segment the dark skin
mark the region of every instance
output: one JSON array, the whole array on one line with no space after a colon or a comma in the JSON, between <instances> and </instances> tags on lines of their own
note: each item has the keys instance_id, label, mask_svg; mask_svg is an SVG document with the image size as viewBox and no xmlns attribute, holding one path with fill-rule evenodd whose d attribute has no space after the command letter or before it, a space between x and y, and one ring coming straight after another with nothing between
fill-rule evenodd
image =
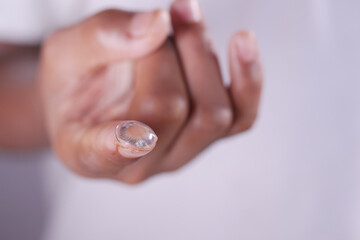
<instances>
[{"instance_id":1,"label":"dark skin","mask_svg":"<svg viewBox=\"0 0 360 240\"><path fill-rule=\"evenodd\" d=\"M171 9L171 22L165 11L157 11L152 13L151 27L145 33L133 32L129 27L133 22L134 14L116 10L105 11L66 29L62 29L50 36L41 48L39 73L33 76L37 79L36 84L28 85L22 84L13 91L8 91L11 87L10 80L16 71L8 73L1 71L2 87L0 93L0 111L1 131L0 142L2 146L23 148L45 145L48 138L52 147L66 165L80 175L93 178L108 178L131 184L139 183L156 174L176 170L185 165L216 140L243 132L251 127L256 117L262 84L261 66L254 36L245 30L234 34L229 43L229 58L231 78L231 85L227 87L223 85L217 58L200 15L190 15L186 8L177 6L177 2L187 0L176 0ZM114 133L115 126L122 120L136 120L147 124L154 130L159 139L154 149L139 159L125 156L119 152ZM3 46L2 55L4 60L2 66L8 64L10 58L21 52L14 63L19 62L26 52L32 56L33 62L37 61L37 52L33 47L28 50ZM171 23L174 30L174 38L167 38Z\"/></svg>"}]
</instances>

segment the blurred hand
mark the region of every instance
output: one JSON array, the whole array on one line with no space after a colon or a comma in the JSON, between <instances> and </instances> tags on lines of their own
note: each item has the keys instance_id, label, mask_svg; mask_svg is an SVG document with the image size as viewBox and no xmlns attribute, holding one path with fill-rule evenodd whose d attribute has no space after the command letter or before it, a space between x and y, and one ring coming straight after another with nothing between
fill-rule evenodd
<instances>
[{"instance_id":1,"label":"blurred hand","mask_svg":"<svg viewBox=\"0 0 360 240\"><path fill-rule=\"evenodd\" d=\"M216 55L213 50L203 22L199 7L195 1L178 0L172 5L171 16L175 39L167 39L171 24L167 13L160 10L148 13L130 13L117 10L111 10L100 13L74 26L55 33L46 40L42 53L40 80L48 130L53 147L65 164L79 174L88 177L112 178L127 183L138 183L157 173L176 170L184 165L217 139L247 130L253 123L256 117L261 88L262 76L258 52L254 36L247 32L236 33L230 40L229 49L230 67L232 82L228 88L223 85ZM158 137L158 142L145 151L136 154L120 145L116 137L115 130L117 126L123 126L127 120L135 120L146 124L152 128ZM142 131L142 125L135 126L135 134Z\"/></svg>"}]
</instances>

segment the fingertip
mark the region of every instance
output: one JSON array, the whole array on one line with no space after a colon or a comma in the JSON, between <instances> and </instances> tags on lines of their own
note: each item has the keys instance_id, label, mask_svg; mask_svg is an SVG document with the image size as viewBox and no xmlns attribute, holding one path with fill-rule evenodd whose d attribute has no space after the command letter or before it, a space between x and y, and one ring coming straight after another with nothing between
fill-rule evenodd
<instances>
[{"instance_id":1,"label":"fingertip","mask_svg":"<svg viewBox=\"0 0 360 240\"><path fill-rule=\"evenodd\" d=\"M262 72L262 66L257 41L254 32L246 30L236 32L231 38L229 45L229 50L230 70L232 77L233 81L259 82L261 82L263 77Z\"/></svg>"},{"instance_id":2,"label":"fingertip","mask_svg":"<svg viewBox=\"0 0 360 240\"><path fill-rule=\"evenodd\" d=\"M174 17L184 23L197 23L201 21L202 19L202 15L200 5L198 1L196 0L176 0L172 3L171 8L171 12Z\"/></svg>"},{"instance_id":3,"label":"fingertip","mask_svg":"<svg viewBox=\"0 0 360 240\"><path fill-rule=\"evenodd\" d=\"M128 31L130 36L134 38L137 38L142 37L148 33L150 31L154 21L156 21L157 15L154 11L150 12L141 12L134 14L130 22Z\"/></svg>"},{"instance_id":4,"label":"fingertip","mask_svg":"<svg viewBox=\"0 0 360 240\"><path fill-rule=\"evenodd\" d=\"M100 124L89 128L86 128L80 138L79 146L75 151L76 159L72 162L76 162L77 167L74 169L78 172L82 172L90 176L108 176L118 171L123 167L137 161L152 151L155 147L157 141L157 137L151 128L142 123L135 121L115 121Z\"/></svg>"},{"instance_id":5,"label":"fingertip","mask_svg":"<svg viewBox=\"0 0 360 240\"><path fill-rule=\"evenodd\" d=\"M251 31L245 30L244 31L240 31L234 34L231 39L230 44L230 50L235 53L238 58L242 61L246 63L250 63L256 61L259 57L259 52L255 34Z\"/></svg>"},{"instance_id":6,"label":"fingertip","mask_svg":"<svg viewBox=\"0 0 360 240\"><path fill-rule=\"evenodd\" d=\"M169 12L163 9L158 9L154 11L154 17L155 15L152 25L152 29L153 33L159 34L159 33L165 38L166 38L170 31L171 27L170 15Z\"/></svg>"},{"instance_id":7,"label":"fingertip","mask_svg":"<svg viewBox=\"0 0 360 240\"><path fill-rule=\"evenodd\" d=\"M119 123L118 123L115 129L116 143L117 150L123 157L132 159L142 157L149 153L155 148L158 138L152 129L148 126L140 122L134 121L124 121Z\"/></svg>"},{"instance_id":8,"label":"fingertip","mask_svg":"<svg viewBox=\"0 0 360 240\"><path fill-rule=\"evenodd\" d=\"M149 24L152 26L146 30L146 34L143 34L144 30L141 30L142 27L133 27L142 25L141 21L145 21L150 18L145 16L140 18L143 20L134 20L132 28L133 28L132 33L130 39L127 44L127 50L129 53L129 55L132 55L134 59L145 56L149 54L159 48L167 39L170 33L171 28L171 24L169 12L162 9L160 9L153 11L154 16Z\"/></svg>"}]
</instances>

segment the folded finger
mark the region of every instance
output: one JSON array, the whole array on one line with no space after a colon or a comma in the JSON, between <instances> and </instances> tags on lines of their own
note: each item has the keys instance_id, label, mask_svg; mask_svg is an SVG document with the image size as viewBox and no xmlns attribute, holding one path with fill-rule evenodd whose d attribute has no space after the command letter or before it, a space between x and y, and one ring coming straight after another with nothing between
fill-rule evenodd
<instances>
[{"instance_id":1,"label":"folded finger","mask_svg":"<svg viewBox=\"0 0 360 240\"><path fill-rule=\"evenodd\" d=\"M171 10L171 14L176 42L179 53L186 78L192 106L190 118L173 148L170 152L166 163L165 169L176 169L188 162L210 144L225 134L230 126L232 121L232 113L230 100L227 92L223 84L218 61L213 49L205 26L203 20L199 5L196 0L176 0L172 6Z\"/></svg>"}]
</instances>

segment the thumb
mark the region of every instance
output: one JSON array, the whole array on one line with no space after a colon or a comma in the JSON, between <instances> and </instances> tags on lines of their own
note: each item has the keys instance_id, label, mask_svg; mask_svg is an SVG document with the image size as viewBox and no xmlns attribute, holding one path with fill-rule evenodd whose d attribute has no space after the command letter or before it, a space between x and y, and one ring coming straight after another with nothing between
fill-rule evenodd
<instances>
[{"instance_id":1,"label":"thumb","mask_svg":"<svg viewBox=\"0 0 360 240\"><path fill-rule=\"evenodd\" d=\"M66 61L68 66L75 70L86 72L90 69L115 61L130 60L142 57L157 49L167 38L170 30L170 21L168 13L163 10L157 10L149 12L126 12L119 10L106 10L98 14L83 21L76 25L53 34L48 40L51 44L51 56L57 56L58 60Z\"/></svg>"}]
</instances>

